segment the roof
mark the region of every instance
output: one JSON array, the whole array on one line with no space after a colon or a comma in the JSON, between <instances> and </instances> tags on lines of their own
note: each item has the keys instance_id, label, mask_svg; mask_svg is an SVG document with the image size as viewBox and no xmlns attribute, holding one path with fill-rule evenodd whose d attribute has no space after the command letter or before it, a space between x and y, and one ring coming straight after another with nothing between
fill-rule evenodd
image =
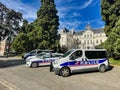
<instances>
[{"instance_id":1,"label":"roof","mask_svg":"<svg viewBox=\"0 0 120 90\"><path fill-rule=\"evenodd\" d=\"M97 29L92 29L92 30L95 34L99 33L103 33L104 32L104 28L101 28Z\"/></svg>"},{"instance_id":2,"label":"roof","mask_svg":"<svg viewBox=\"0 0 120 90\"><path fill-rule=\"evenodd\" d=\"M103 33L104 32L104 28L99 28L97 29L92 29L91 31L95 34ZM81 35L87 30L83 30L75 32L75 35Z\"/></svg>"}]
</instances>

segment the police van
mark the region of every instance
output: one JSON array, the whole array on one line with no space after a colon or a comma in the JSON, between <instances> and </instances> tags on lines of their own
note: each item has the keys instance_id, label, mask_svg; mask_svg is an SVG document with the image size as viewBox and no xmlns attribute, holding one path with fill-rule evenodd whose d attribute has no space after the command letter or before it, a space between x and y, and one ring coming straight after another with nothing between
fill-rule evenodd
<instances>
[{"instance_id":1,"label":"police van","mask_svg":"<svg viewBox=\"0 0 120 90\"><path fill-rule=\"evenodd\" d=\"M105 72L109 67L109 62L107 53L106 49L82 49L84 50L77 49L73 49L68 51L62 56L62 58L51 63L50 67L50 71L54 70L54 71L56 75L60 75L64 77L66 77L70 75L71 73L84 71L99 70L101 72Z\"/></svg>"}]
</instances>

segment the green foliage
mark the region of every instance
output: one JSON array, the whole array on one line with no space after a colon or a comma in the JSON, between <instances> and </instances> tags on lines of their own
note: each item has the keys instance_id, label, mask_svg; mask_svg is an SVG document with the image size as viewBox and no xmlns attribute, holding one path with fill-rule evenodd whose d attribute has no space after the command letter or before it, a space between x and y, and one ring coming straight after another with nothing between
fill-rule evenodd
<instances>
[{"instance_id":1,"label":"green foliage","mask_svg":"<svg viewBox=\"0 0 120 90\"><path fill-rule=\"evenodd\" d=\"M108 50L110 57L113 57L115 59L120 59L120 21L119 19L117 23L116 21L116 24L114 28L113 27L112 31L108 36L108 38L106 42L101 45Z\"/></svg>"},{"instance_id":2,"label":"green foliage","mask_svg":"<svg viewBox=\"0 0 120 90\"><path fill-rule=\"evenodd\" d=\"M2 36L3 39L10 34L12 34L9 36L14 36L15 34L14 33L15 31L18 32L20 31L20 24L23 18L22 19L22 14L19 12L17 12L13 10L8 8L4 5L1 3L0 4L0 37L1 35L0 39Z\"/></svg>"},{"instance_id":3,"label":"green foliage","mask_svg":"<svg viewBox=\"0 0 120 90\"><path fill-rule=\"evenodd\" d=\"M15 51L19 52L23 52L27 51L29 47L28 46L28 38L26 34L22 33L21 33L14 39L14 43L13 41L12 46L15 50Z\"/></svg>"},{"instance_id":4,"label":"green foliage","mask_svg":"<svg viewBox=\"0 0 120 90\"><path fill-rule=\"evenodd\" d=\"M54 0L41 0L41 6L39 10L37 12L37 18L34 22L29 24L28 21L24 20L23 23L23 25L21 29L22 34L19 35L15 40L13 44L14 49L18 51L25 51L25 50L29 51L35 49L51 49L56 51L60 51L58 50L59 44L59 39L57 33L58 33L57 31L59 24L59 19L57 15L57 12L56 7L54 3ZM23 47L24 44L27 44L27 47ZM20 42L17 42L21 40L24 40ZM22 42L25 41L26 41L26 43ZM23 38L24 37L26 38Z\"/></svg>"},{"instance_id":5,"label":"green foliage","mask_svg":"<svg viewBox=\"0 0 120 90\"><path fill-rule=\"evenodd\" d=\"M102 44L102 47L106 48L108 50L110 57L113 57L115 59L120 59L120 0L102 0L101 3L101 10L102 18L105 22L105 30L104 28L106 35L107 33L108 38L106 42Z\"/></svg>"},{"instance_id":6,"label":"green foliage","mask_svg":"<svg viewBox=\"0 0 120 90\"><path fill-rule=\"evenodd\" d=\"M44 49L52 49L56 50L55 49L58 45L58 41L57 43L58 38L57 31L59 24L59 19L57 15L57 12L56 7L54 3L54 0L41 0L41 6L40 10L38 10L37 14L37 18L34 23L35 30L39 30L39 31L41 35L39 35L39 38L41 38L37 48Z\"/></svg>"},{"instance_id":7,"label":"green foliage","mask_svg":"<svg viewBox=\"0 0 120 90\"><path fill-rule=\"evenodd\" d=\"M115 26L116 21L117 22L120 17L120 0L102 0L101 3L101 10L102 18L105 22L105 31L108 36L110 32L111 33L112 32L112 28L116 27Z\"/></svg>"}]
</instances>

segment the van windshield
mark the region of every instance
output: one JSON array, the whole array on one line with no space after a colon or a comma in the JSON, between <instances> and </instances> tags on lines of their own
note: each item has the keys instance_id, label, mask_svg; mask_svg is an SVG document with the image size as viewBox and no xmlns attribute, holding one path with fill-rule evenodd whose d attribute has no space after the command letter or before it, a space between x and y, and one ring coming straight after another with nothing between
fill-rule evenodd
<instances>
[{"instance_id":1,"label":"van windshield","mask_svg":"<svg viewBox=\"0 0 120 90\"><path fill-rule=\"evenodd\" d=\"M63 58L67 57L70 53L74 51L75 50L70 50L66 52L65 52L63 56L62 55Z\"/></svg>"}]
</instances>

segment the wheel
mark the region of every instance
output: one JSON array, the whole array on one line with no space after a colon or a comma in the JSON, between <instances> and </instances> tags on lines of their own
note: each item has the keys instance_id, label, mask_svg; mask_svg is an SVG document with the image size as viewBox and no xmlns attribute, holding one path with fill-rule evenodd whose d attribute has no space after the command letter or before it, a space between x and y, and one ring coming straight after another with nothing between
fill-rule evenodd
<instances>
[{"instance_id":1,"label":"wheel","mask_svg":"<svg viewBox=\"0 0 120 90\"><path fill-rule=\"evenodd\" d=\"M35 68L38 67L38 63L34 62L31 64L31 67Z\"/></svg>"},{"instance_id":2,"label":"wheel","mask_svg":"<svg viewBox=\"0 0 120 90\"><path fill-rule=\"evenodd\" d=\"M101 65L99 68L99 72L103 73L104 72L106 71L105 65Z\"/></svg>"},{"instance_id":3,"label":"wheel","mask_svg":"<svg viewBox=\"0 0 120 90\"><path fill-rule=\"evenodd\" d=\"M70 75L70 69L67 67L63 67L60 71L60 75L64 77L66 77Z\"/></svg>"}]
</instances>

